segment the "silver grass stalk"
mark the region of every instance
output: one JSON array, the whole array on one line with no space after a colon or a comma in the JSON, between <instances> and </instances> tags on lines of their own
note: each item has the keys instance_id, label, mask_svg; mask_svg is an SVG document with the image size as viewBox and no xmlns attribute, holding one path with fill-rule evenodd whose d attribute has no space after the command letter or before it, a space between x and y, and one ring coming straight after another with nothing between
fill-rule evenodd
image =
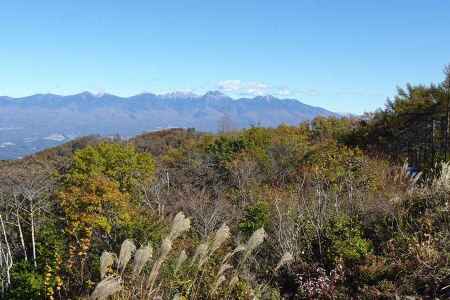
<instances>
[{"instance_id":1,"label":"silver grass stalk","mask_svg":"<svg viewBox=\"0 0 450 300\"><path fill-rule=\"evenodd\" d=\"M100 259L100 267L101 279L104 279L108 271L113 265L116 262L117 258L116 254L110 252L104 251L101 256Z\"/></svg>"},{"instance_id":2,"label":"silver grass stalk","mask_svg":"<svg viewBox=\"0 0 450 300\"><path fill-rule=\"evenodd\" d=\"M231 279L229 282L229 287L232 288L233 288L236 283L237 283L239 279L237 275L235 274Z\"/></svg>"},{"instance_id":3,"label":"silver grass stalk","mask_svg":"<svg viewBox=\"0 0 450 300\"><path fill-rule=\"evenodd\" d=\"M254 251L264 240L266 236L266 232L265 232L264 228L260 228L253 233L249 239L246 244L246 251L250 253Z\"/></svg>"},{"instance_id":4,"label":"silver grass stalk","mask_svg":"<svg viewBox=\"0 0 450 300\"><path fill-rule=\"evenodd\" d=\"M229 227L224 223L217 231L215 235L214 239L211 246L210 254L211 254L221 247L221 246L226 240L230 238L230 236L231 236Z\"/></svg>"},{"instance_id":5,"label":"silver grass stalk","mask_svg":"<svg viewBox=\"0 0 450 300\"><path fill-rule=\"evenodd\" d=\"M149 262L151 258L153 253L153 249L149 244L148 246L144 246L138 249L135 254L134 259L133 275L135 276L139 275L147 262Z\"/></svg>"},{"instance_id":6,"label":"silver grass stalk","mask_svg":"<svg viewBox=\"0 0 450 300\"><path fill-rule=\"evenodd\" d=\"M169 238L165 238L162 243L160 251L160 255L156 262L155 262L153 266L150 274L148 278L148 282L147 286L148 288L149 294L153 293L153 287L158 276L162 264L166 259L168 255L172 248L172 242Z\"/></svg>"},{"instance_id":7,"label":"silver grass stalk","mask_svg":"<svg viewBox=\"0 0 450 300\"><path fill-rule=\"evenodd\" d=\"M180 268L182 264L186 261L187 257L187 255L185 251L186 250L182 250L180 254L177 259L176 265L174 273L176 274Z\"/></svg>"},{"instance_id":8,"label":"silver grass stalk","mask_svg":"<svg viewBox=\"0 0 450 300\"><path fill-rule=\"evenodd\" d=\"M165 238L162 242L161 248L161 252L160 257L161 259L161 257L165 259L167 255L168 255L172 248L172 240Z\"/></svg>"},{"instance_id":9,"label":"silver grass stalk","mask_svg":"<svg viewBox=\"0 0 450 300\"><path fill-rule=\"evenodd\" d=\"M208 244L206 243L202 243L197 247L192 260L191 264L193 264L198 260L200 265L200 263L204 257L206 257L208 250Z\"/></svg>"},{"instance_id":10,"label":"silver grass stalk","mask_svg":"<svg viewBox=\"0 0 450 300\"><path fill-rule=\"evenodd\" d=\"M224 273L225 272L230 269L234 267L233 266L229 264L222 264L218 271L217 276L218 277L222 276Z\"/></svg>"},{"instance_id":11,"label":"silver grass stalk","mask_svg":"<svg viewBox=\"0 0 450 300\"><path fill-rule=\"evenodd\" d=\"M233 251L228 253L228 255L227 253L222 261L222 265L224 263L231 257L238 253L246 250L246 246L244 245L238 245Z\"/></svg>"},{"instance_id":12,"label":"silver grass stalk","mask_svg":"<svg viewBox=\"0 0 450 300\"><path fill-rule=\"evenodd\" d=\"M171 231L168 237L171 241L175 240L177 238L184 232L189 230L191 225L190 219L186 218L183 212L179 212L174 218L173 222L172 223Z\"/></svg>"},{"instance_id":13,"label":"silver grass stalk","mask_svg":"<svg viewBox=\"0 0 450 300\"><path fill-rule=\"evenodd\" d=\"M118 292L122 289L122 281L120 277L108 277L104 279L99 283L97 285L90 297L91 300L101 299L99 300L105 299L110 296Z\"/></svg>"},{"instance_id":14,"label":"silver grass stalk","mask_svg":"<svg viewBox=\"0 0 450 300\"><path fill-rule=\"evenodd\" d=\"M287 252L285 253L284 253L277 265L275 269L275 273L276 272L283 266L287 264L288 264L294 260L294 259L291 253Z\"/></svg>"},{"instance_id":15,"label":"silver grass stalk","mask_svg":"<svg viewBox=\"0 0 450 300\"><path fill-rule=\"evenodd\" d=\"M216 232L213 240L210 247L208 246L208 242L203 243L198 247L196 252L194 256L193 263L198 257L199 261L198 266L200 267L205 264L211 256L226 240L230 238L230 229L226 224L222 224L222 225Z\"/></svg>"},{"instance_id":16,"label":"silver grass stalk","mask_svg":"<svg viewBox=\"0 0 450 300\"><path fill-rule=\"evenodd\" d=\"M124 271L128 263L136 249L136 247L133 241L129 239L126 239L122 244L119 256L118 265L119 270L122 272Z\"/></svg>"},{"instance_id":17,"label":"silver grass stalk","mask_svg":"<svg viewBox=\"0 0 450 300\"><path fill-rule=\"evenodd\" d=\"M436 188L441 188L446 191L450 190L450 163L444 161L441 165L441 171L440 175L433 180L433 186Z\"/></svg>"},{"instance_id":18,"label":"silver grass stalk","mask_svg":"<svg viewBox=\"0 0 450 300\"><path fill-rule=\"evenodd\" d=\"M261 245L266 237L266 233L263 227L255 231L251 236L247 242L245 246L245 253L243 257L240 262L241 266L250 256L255 249L260 245Z\"/></svg>"},{"instance_id":19,"label":"silver grass stalk","mask_svg":"<svg viewBox=\"0 0 450 300\"><path fill-rule=\"evenodd\" d=\"M226 277L223 275L221 275L215 282L213 288L213 293L216 293L221 284L226 280Z\"/></svg>"}]
</instances>

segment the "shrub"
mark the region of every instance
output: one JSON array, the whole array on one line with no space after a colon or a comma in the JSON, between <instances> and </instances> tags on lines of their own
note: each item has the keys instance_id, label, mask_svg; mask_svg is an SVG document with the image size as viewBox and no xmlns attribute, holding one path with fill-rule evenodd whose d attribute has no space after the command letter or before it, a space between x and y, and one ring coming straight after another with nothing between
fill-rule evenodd
<instances>
[{"instance_id":1,"label":"shrub","mask_svg":"<svg viewBox=\"0 0 450 300\"><path fill-rule=\"evenodd\" d=\"M43 275L36 270L32 264L26 261L21 261L15 265L11 271L11 284L8 289L5 295L4 299L15 300L21 300L25 299L34 300L39 300L44 299L45 292Z\"/></svg>"},{"instance_id":2,"label":"shrub","mask_svg":"<svg viewBox=\"0 0 450 300\"><path fill-rule=\"evenodd\" d=\"M346 216L340 216L331 221L326 229L326 237L328 241L328 246L326 250L326 253L328 261L333 263L340 258L345 262L350 264L359 262L369 254L372 248L370 242L366 240L362 237L362 231L360 226L358 223Z\"/></svg>"},{"instance_id":3,"label":"shrub","mask_svg":"<svg viewBox=\"0 0 450 300\"><path fill-rule=\"evenodd\" d=\"M270 213L268 202L260 201L249 206L245 209L245 213L243 219L239 224L240 231L247 235L251 234L259 228L268 226Z\"/></svg>"}]
</instances>

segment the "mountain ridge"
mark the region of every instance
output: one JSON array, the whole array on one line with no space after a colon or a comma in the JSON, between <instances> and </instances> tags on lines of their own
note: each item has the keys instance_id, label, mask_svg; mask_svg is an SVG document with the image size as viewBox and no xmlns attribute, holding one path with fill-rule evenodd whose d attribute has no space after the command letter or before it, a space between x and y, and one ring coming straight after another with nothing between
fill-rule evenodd
<instances>
[{"instance_id":1,"label":"mountain ridge","mask_svg":"<svg viewBox=\"0 0 450 300\"><path fill-rule=\"evenodd\" d=\"M0 159L17 158L69 140L75 137L96 134L105 136L118 135L129 137L146 132L169 128L194 128L199 131L214 132L218 130L219 124L228 128L239 129L255 125L274 127L283 123L295 125L318 116L337 116L339 115L320 107L308 105L296 99L282 99L272 96L256 96L252 98L233 98L218 91L209 91L203 95L181 92L162 94L144 93L128 97L123 97L105 93L97 94L85 91L74 95L39 94L16 98L5 96L0 96Z\"/></svg>"}]
</instances>

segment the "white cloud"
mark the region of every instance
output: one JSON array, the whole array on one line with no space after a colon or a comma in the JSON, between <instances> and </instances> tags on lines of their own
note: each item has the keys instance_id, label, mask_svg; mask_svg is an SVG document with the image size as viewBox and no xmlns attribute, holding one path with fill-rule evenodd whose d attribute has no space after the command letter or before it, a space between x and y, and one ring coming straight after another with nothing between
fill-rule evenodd
<instances>
[{"instance_id":1,"label":"white cloud","mask_svg":"<svg viewBox=\"0 0 450 300\"><path fill-rule=\"evenodd\" d=\"M241 95L246 95L257 96L266 95L271 93L271 86L264 83L258 82L243 82L239 80L225 80L218 83L218 89L223 92Z\"/></svg>"},{"instance_id":2,"label":"white cloud","mask_svg":"<svg viewBox=\"0 0 450 300\"><path fill-rule=\"evenodd\" d=\"M278 97L284 98L289 97L296 98L300 98L304 96L311 97L315 97L320 95L319 91L315 89L294 90L288 87L284 86L276 86L260 82L250 81L251 82L246 82L239 80L233 79L235 80L226 80L220 81L217 85L217 89L221 92L239 96L255 96L272 95Z\"/></svg>"},{"instance_id":3,"label":"white cloud","mask_svg":"<svg viewBox=\"0 0 450 300\"><path fill-rule=\"evenodd\" d=\"M14 146L17 144L10 142L4 142L0 144L0 148L4 148Z\"/></svg>"},{"instance_id":4,"label":"white cloud","mask_svg":"<svg viewBox=\"0 0 450 300\"><path fill-rule=\"evenodd\" d=\"M60 142L65 140L67 138L63 135L58 133L53 133L55 134L52 134L44 138L46 140L56 141Z\"/></svg>"},{"instance_id":5,"label":"white cloud","mask_svg":"<svg viewBox=\"0 0 450 300\"><path fill-rule=\"evenodd\" d=\"M276 94L279 96L285 97L290 96L292 95L292 91L288 89L280 89Z\"/></svg>"},{"instance_id":6,"label":"white cloud","mask_svg":"<svg viewBox=\"0 0 450 300\"><path fill-rule=\"evenodd\" d=\"M223 80L225 81L220 81L218 84L218 89L225 92L235 92L241 89L241 81L239 80Z\"/></svg>"}]
</instances>

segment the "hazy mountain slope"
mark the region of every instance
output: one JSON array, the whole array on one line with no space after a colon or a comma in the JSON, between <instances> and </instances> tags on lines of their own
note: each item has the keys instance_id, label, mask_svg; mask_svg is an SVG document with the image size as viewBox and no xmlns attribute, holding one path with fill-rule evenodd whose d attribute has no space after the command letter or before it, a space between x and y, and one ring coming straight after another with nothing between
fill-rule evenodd
<instances>
[{"instance_id":1,"label":"hazy mountain slope","mask_svg":"<svg viewBox=\"0 0 450 300\"><path fill-rule=\"evenodd\" d=\"M126 98L105 94L99 96L85 92L77 95L65 96L49 94L39 94L22 98L0 97L0 159L16 158L66 141L78 136L91 134L133 136L143 132L175 127L194 128L201 131L216 131L220 120L226 115L236 129L258 124L262 126L276 126L282 123L296 124L319 115L326 116L335 114L319 107L308 106L295 99L280 99L270 96L237 99L233 99L218 92L209 92L202 96L190 94L177 93L162 95L142 94Z\"/></svg>"}]
</instances>

